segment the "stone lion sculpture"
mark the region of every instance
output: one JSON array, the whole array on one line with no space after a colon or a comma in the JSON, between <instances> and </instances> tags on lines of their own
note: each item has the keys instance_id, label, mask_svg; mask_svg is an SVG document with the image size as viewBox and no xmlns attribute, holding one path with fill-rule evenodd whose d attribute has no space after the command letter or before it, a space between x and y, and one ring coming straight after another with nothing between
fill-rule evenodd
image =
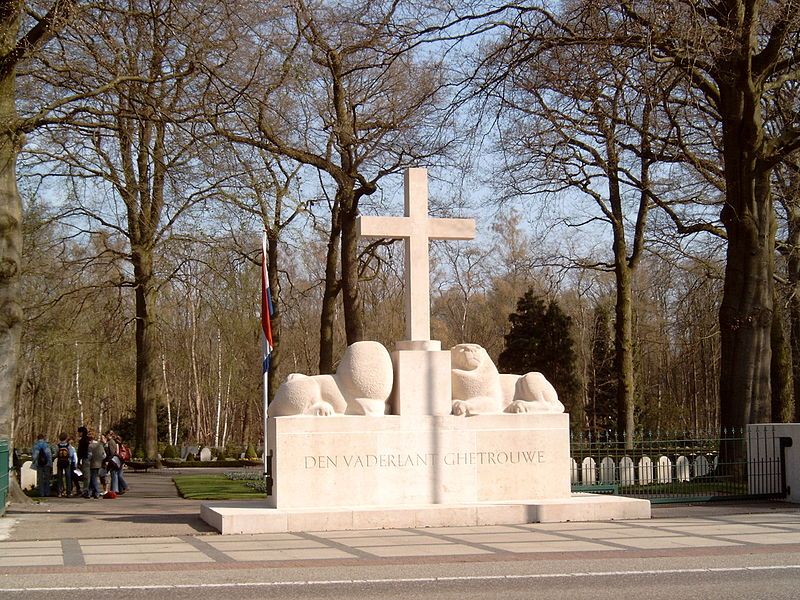
<instances>
[{"instance_id":1,"label":"stone lion sculpture","mask_svg":"<svg viewBox=\"0 0 800 600\"><path fill-rule=\"evenodd\" d=\"M296 373L290 375L277 391L268 409L268 417L299 415L329 416L336 414L361 415L385 415L389 409L388 401L393 387L393 369L390 355L384 346L375 341L360 341L348 347L334 375L316 375L312 376Z\"/></svg>"},{"instance_id":2,"label":"stone lion sculpture","mask_svg":"<svg viewBox=\"0 0 800 600\"><path fill-rule=\"evenodd\" d=\"M484 348L476 344L458 344L451 349L452 379L452 414L467 416L481 414L506 412L511 413L564 413L564 406L559 400L554 388L541 373L533 372L523 375L500 374Z\"/></svg>"}]
</instances>

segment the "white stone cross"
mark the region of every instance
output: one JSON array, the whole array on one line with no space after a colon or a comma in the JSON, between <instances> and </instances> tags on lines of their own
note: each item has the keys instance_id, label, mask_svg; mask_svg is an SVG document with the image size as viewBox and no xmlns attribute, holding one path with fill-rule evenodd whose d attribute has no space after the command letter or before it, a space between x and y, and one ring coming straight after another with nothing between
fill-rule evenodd
<instances>
[{"instance_id":1,"label":"white stone cross","mask_svg":"<svg viewBox=\"0 0 800 600\"><path fill-rule=\"evenodd\" d=\"M406 169L404 180L405 196L405 217L358 216L358 232L361 237L403 238L405 245L404 269L405 285L404 296L407 339L413 341L430 341L430 306L429 239L473 239L475 234L475 219L433 218L428 217L428 197L427 170L423 168Z\"/></svg>"}]
</instances>

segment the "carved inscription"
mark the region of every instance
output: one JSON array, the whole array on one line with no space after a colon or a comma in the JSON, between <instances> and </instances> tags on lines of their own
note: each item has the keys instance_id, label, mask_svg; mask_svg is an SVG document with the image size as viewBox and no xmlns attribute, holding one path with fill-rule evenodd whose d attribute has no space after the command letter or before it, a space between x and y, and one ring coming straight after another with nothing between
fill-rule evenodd
<instances>
[{"instance_id":1,"label":"carved inscription","mask_svg":"<svg viewBox=\"0 0 800 600\"><path fill-rule=\"evenodd\" d=\"M543 450L523 450L517 451L452 452L441 454L432 453L400 454L325 455L304 455L304 468L309 469L345 469L368 468L409 468L442 465L448 466L475 465L536 464L545 463L545 454Z\"/></svg>"}]
</instances>

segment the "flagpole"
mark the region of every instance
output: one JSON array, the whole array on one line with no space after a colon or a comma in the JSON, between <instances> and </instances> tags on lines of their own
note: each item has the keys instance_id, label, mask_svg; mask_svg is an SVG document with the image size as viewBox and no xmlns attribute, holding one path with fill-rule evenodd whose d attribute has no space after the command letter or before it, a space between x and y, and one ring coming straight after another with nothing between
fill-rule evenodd
<instances>
[{"instance_id":1,"label":"flagpole","mask_svg":"<svg viewBox=\"0 0 800 600\"><path fill-rule=\"evenodd\" d=\"M264 470L263 474L266 494L271 493L271 486L272 472L268 447L268 439L269 367L272 341L271 336L271 304L269 290L269 281L267 247L267 231L264 230L262 236L262 287L261 291L262 303L261 327L262 331L262 347L264 352L262 356L263 390L262 396L263 410L263 447L262 458Z\"/></svg>"},{"instance_id":2,"label":"flagpole","mask_svg":"<svg viewBox=\"0 0 800 600\"><path fill-rule=\"evenodd\" d=\"M272 455L269 450L269 445L268 422L267 411L269 408L269 369L264 369L264 452L262 455L264 459L264 479L268 496L272 494Z\"/></svg>"}]
</instances>

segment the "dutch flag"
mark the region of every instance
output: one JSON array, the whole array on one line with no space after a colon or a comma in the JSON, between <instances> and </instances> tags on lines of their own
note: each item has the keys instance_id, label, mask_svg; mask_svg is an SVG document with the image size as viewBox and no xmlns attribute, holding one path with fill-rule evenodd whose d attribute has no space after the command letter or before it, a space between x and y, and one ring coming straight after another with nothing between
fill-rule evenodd
<instances>
[{"instance_id":1,"label":"dutch flag","mask_svg":"<svg viewBox=\"0 0 800 600\"><path fill-rule=\"evenodd\" d=\"M269 372L270 357L273 350L273 343L271 325L271 316L273 312L267 267L268 262L267 253L267 234L265 230L262 239L261 297L261 337L263 362L262 367L264 376Z\"/></svg>"}]
</instances>

